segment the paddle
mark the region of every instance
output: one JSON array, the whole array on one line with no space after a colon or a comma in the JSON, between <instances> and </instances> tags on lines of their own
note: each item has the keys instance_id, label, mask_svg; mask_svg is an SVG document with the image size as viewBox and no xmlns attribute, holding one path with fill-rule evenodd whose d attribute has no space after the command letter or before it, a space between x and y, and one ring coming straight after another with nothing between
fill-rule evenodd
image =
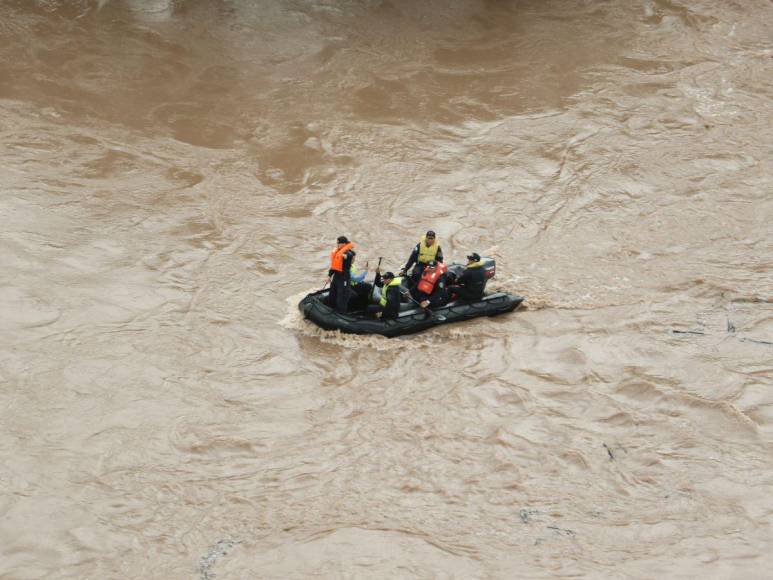
<instances>
[{"instance_id":1,"label":"paddle","mask_svg":"<svg viewBox=\"0 0 773 580\"><path fill-rule=\"evenodd\" d=\"M434 314L432 310L428 307L424 307L417 301L412 297L409 290L406 290L403 294L403 295L408 297L411 301L421 308L425 313L427 317L428 317L432 316L434 319Z\"/></svg>"}]
</instances>

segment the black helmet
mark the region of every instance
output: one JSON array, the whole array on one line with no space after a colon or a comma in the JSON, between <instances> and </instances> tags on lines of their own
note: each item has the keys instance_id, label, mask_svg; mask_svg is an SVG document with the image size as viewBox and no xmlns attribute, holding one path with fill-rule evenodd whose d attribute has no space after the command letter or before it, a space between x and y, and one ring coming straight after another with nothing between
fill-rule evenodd
<instances>
[{"instance_id":1,"label":"black helmet","mask_svg":"<svg viewBox=\"0 0 773 580\"><path fill-rule=\"evenodd\" d=\"M435 232L432 230L428 230L426 233L426 237L435 238L436 236Z\"/></svg>"},{"instance_id":2,"label":"black helmet","mask_svg":"<svg viewBox=\"0 0 773 580\"><path fill-rule=\"evenodd\" d=\"M345 236L339 236L337 239L337 243L341 243L345 244L349 242L348 238Z\"/></svg>"},{"instance_id":3,"label":"black helmet","mask_svg":"<svg viewBox=\"0 0 773 580\"><path fill-rule=\"evenodd\" d=\"M393 279L395 276L393 272L389 271L386 271L382 276L383 279Z\"/></svg>"},{"instance_id":4,"label":"black helmet","mask_svg":"<svg viewBox=\"0 0 773 580\"><path fill-rule=\"evenodd\" d=\"M467 259L471 261L476 262L480 261L481 258L479 254L475 252L472 253L468 255L467 254Z\"/></svg>"}]
</instances>

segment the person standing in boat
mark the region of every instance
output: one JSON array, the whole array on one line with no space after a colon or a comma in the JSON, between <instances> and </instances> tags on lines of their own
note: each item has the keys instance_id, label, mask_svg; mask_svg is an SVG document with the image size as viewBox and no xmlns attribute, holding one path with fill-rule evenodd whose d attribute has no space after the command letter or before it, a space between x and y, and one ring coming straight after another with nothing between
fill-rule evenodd
<instances>
[{"instance_id":1,"label":"person standing in boat","mask_svg":"<svg viewBox=\"0 0 773 580\"><path fill-rule=\"evenodd\" d=\"M337 241L336 248L330 252L330 267L328 273L328 280L330 284L330 290L327 301L328 305L340 313L346 313L349 298L351 270L353 260L356 254L354 250L354 244L350 242L346 236L338 236Z\"/></svg>"},{"instance_id":2,"label":"person standing in boat","mask_svg":"<svg viewBox=\"0 0 773 580\"><path fill-rule=\"evenodd\" d=\"M474 301L479 300L483 297L486 281L484 265L479 254L474 252L467 256L468 262L465 269L462 273L448 289L451 293L456 295L459 300L466 301Z\"/></svg>"},{"instance_id":3,"label":"person standing in boat","mask_svg":"<svg viewBox=\"0 0 773 580\"><path fill-rule=\"evenodd\" d=\"M432 230L428 230L417 245L414 247L410 256L404 267L400 271L400 276L404 276L409 269L415 264L410 279L410 286L415 286L418 282L427 264L433 261L441 263L444 261L443 253L436 238L436 233Z\"/></svg>"},{"instance_id":4,"label":"person standing in boat","mask_svg":"<svg viewBox=\"0 0 773 580\"><path fill-rule=\"evenodd\" d=\"M369 305L367 309L369 313L374 314L376 318L389 319L396 319L400 310L402 291L401 285L402 277L396 277L391 271L385 272L382 277L378 268L377 268L374 282L377 287L381 288L381 297L378 304Z\"/></svg>"}]
</instances>

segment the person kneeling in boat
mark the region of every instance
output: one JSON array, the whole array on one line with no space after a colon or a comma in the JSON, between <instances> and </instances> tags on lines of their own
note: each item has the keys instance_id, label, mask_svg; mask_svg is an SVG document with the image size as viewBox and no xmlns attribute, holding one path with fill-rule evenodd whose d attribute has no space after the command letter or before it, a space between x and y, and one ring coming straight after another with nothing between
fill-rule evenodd
<instances>
[{"instance_id":1,"label":"person kneeling in boat","mask_svg":"<svg viewBox=\"0 0 773 580\"><path fill-rule=\"evenodd\" d=\"M416 286L427 264L433 261L442 263L444 260L443 253L436 238L436 233L432 230L428 230L415 247L405 265L400 271L400 276L404 276L409 269L415 264L409 280L409 286Z\"/></svg>"},{"instance_id":2,"label":"person kneeling in boat","mask_svg":"<svg viewBox=\"0 0 773 580\"><path fill-rule=\"evenodd\" d=\"M486 283L485 271L479 254L474 252L467 256L468 262L465 269L462 273L448 289L452 294L456 295L457 299L464 301L473 301L480 300L483 296Z\"/></svg>"},{"instance_id":3,"label":"person kneeling in boat","mask_svg":"<svg viewBox=\"0 0 773 580\"><path fill-rule=\"evenodd\" d=\"M389 319L396 319L400 310L402 291L401 284L403 278L397 277L391 272L385 272L382 277L378 268L376 270L375 285L381 289L381 297L378 304L369 305L367 309L369 313L374 314L376 318Z\"/></svg>"},{"instance_id":4,"label":"person kneeling in boat","mask_svg":"<svg viewBox=\"0 0 773 580\"><path fill-rule=\"evenodd\" d=\"M447 287L447 276L448 268L445 264L431 261L424 270L417 284L410 292L415 301L423 308L435 308L443 306L450 301L450 294Z\"/></svg>"}]
</instances>

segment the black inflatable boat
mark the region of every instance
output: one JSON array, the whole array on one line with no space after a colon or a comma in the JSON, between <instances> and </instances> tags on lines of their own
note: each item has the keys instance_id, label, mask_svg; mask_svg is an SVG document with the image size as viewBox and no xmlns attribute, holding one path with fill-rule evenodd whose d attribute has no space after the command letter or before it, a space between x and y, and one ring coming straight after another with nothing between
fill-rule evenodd
<instances>
[{"instance_id":1,"label":"black inflatable boat","mask_svg":"<svg viewBox=\"0 0 773 580\"><path fill-rule=\"evenodd\" d=\"M481 316L494 316L515 310L524 301L523 297L500 292L486 295L480 300L472 302L454 301L442 307L432 309L429 313L411 302L402 304L400 313L396 319L386 320L375 319L361 311L340 314L325 304L329 290L321 290L307 295L299 302L299 309L304 317L326 330L338 330L345 333L356 334L377 334L387 337L391 337L418 332L439 325L466 320ZM487 258L490 273L492 277L495 270L494 261ZM457 264L451 264L449 270L463 271L464 266Z\"/></svg>"}]
</instances>

